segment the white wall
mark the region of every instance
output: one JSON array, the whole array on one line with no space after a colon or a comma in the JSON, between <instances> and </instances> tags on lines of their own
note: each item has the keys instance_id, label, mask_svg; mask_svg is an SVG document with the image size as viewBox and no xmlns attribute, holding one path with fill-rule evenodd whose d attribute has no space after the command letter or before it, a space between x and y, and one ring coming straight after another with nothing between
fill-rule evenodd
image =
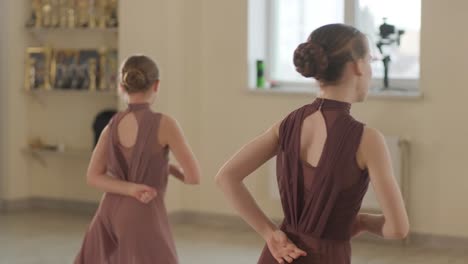
<instances>
[{"instance_id":1,"label":"white wall","mask_svg":"<svg viewBox=\"0 0 468 264\"><path fill-rule=\"evenodd\" d=\"M198 140L192 136L197 129L196 115L191 116L185 115L193 109L186 105L186 99L197 101L197 90L193 88L193 84L198 82L199 76L190 71L196 66L190 62L199 56L196 43L186 44L194 33L185 29L190 22L192 10L186 9L185 2L176 0L168 1L158 1L144 0L137 3L127 1L120 1L120 34L119 45L120 55L122 59L132 54L143 53L155 59L161 71L161 87L157 104L155 106L155 110L169 114L176 118L186 132L192 145L196 145ZM192 187L184 186L175 181L171 181L168 194L168 209L173 210L181 209L182 191L185 195Z\"/></svg>"},{"instance_id":2,"label":"white wall","mask_svg":"<svg viewBox=\"0 0 468 264\"><path fill-rule=\"evenodd\" d=\"M4 130L6 124L5 119L3 114L5 109L4 98L6 97L5 93L5 89L2 88L6 85L5 81L6 75L6 64L4 63L4 59L6 55L6 37L0 37L0 100L0 209L2 206L2 201L4 193L4 179L6 170L5 165L4 157L5 151L3 150L5 145L4 138L5 140L5 134ZM6 36L5 29L6 25L5 12L5 2L0 0L0 36Z\"/></svg>"},{"instance_id":3,"label":"white wall","mask_svg":"<svg viewBox=\"0 0 468 264\"><path fill-rule=\"evenodd\" d=\"M1 86L2 91L1 96L1 109L2 131L1 135L2 169L2 195L4 199L11 200L26 198L29 190L28 181L28 177L26 169L24 156L21 154L20 149L24 142L24 139L27 132L26 122L26 107L21 88L23 87L23 69L25 45L25 36L23 26L25 22L26 6L24 1L2 1L1 12L2 22L0 26L2 28L1 63L1 68L7 70L2 72Z\"/></svg>"}]
</instances>

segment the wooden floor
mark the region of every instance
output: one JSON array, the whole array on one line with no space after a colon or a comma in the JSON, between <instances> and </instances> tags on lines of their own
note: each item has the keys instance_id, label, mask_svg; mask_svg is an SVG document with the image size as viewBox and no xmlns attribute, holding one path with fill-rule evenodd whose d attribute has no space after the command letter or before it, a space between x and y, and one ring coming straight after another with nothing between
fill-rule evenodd
<instances>
[{"instance_id":1,"label":"wooden floor","mask_svg":"<svg viewBox=\"0 0 468 264\"><path fill-rule=\"evenodd\" d=\"M82 237L90 219L90 215L50 211L28 211L0 215L0 264L62 264L71 263L81 243ZM181 264L221 263L226 264L255 263L263 246L261 239L254 233L250 231L227 230L220 227L213 227L189 225L175 225L173 229ZM468 264L468 252L459 249L437 250L412 247L392 246L379 243L361 242L353 242L353 264Z\"/></svg>"}]
</instances>

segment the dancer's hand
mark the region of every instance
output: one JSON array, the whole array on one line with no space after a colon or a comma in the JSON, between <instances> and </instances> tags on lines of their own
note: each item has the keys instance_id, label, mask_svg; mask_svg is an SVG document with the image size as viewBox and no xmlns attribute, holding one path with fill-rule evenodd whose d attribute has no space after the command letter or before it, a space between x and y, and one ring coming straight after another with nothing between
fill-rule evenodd
<instances>
[{"instance_id":1,"label":"dancer's hand","mask_svg":"<svg viewBox=\"0 0 468 264\"><path fill-rule=\"evenodd\" d=\"M150 202L152 200L157 196L157 191L153 188L149 186L142 184L132 184L129 190L129 196L133 197L139 201L146 204Z\"/></svg>"},{"instance_id":2,"label":"dancer's hand","mask_svg":"<svg viewBox=\"0 0 468 264\"><path fill-rule=\"evenodd\" d=\"M278 263L282 264L286 263L292 263L296 259L302 256L306 256L307 254L306 252L298 248L295 244L291 242L283 231L279 230L274 230L268 237L266 241L268 247L272 255Z\"/></svg>"},{"instance_id":3,"label":"dancer's hand","mask_svg":"<svg viewBox=\"0 0 468 264\"><path fill-rule=\"evenodd\" d=\"M351 233L351 237L353 238L357 236L358 236L365 231L365 229L361 220L361 214L358 214L355 219L352 226Z\"/></svg>"}]
</instances>

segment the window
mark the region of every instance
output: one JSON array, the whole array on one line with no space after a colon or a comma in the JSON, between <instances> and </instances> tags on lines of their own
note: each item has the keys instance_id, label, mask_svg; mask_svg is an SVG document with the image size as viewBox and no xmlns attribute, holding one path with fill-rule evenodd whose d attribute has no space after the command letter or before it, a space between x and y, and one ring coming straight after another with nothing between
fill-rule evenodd
<instances>
[{"instance_id":1,"label":"window","mask_svg":"<svg viewBox=\"0 0 468 264\"><path fill-rule=\"evenodd\" d=\"M255 67L255 60L265 60L265 73L267 80L273 80L281 86L288 87L310 87L310 81L299 75L295 70L292 60L294 51L298 44L304 42L313 30L322 25L332 23L344 23L353 25L367 35L373 53L379 53L383 59L386 54L390 58L388 75L390 80L388 89L401 90L418 90L419 70L419 63L421 0L326 0L249 0L249 84L253 87L255 83L256 72ZM395 26L396 32L401 31L400 42L398 46L395 41L389 45L381 45L382 52L378 49L377 44L381 38L379 34L379 28L384 21L386 17L386 23ZM373 88L383 88L384 66L383 61L377 61L372 64L374 77Z\"/></svg>"}]
</instances>

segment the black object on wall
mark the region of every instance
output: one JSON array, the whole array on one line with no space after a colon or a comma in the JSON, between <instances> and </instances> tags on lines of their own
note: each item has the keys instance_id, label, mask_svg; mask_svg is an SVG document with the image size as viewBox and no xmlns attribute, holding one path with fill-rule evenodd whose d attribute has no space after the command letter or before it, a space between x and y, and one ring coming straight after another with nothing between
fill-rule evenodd
<instances>
[{"instance_id":1,"label":"black object on wall","mask_svg":"<svg viewBox=\"0 0 468 264\"><path fill-rule=\"evenodd\" d=\"M107 125L112 118L117 112L116 110L112 109L107 109L100 112L96 115L95 120L93 124L94 138L94 145L93 149L96 146L100 136L103 130Z\"/></svg>"}]
</instances>

